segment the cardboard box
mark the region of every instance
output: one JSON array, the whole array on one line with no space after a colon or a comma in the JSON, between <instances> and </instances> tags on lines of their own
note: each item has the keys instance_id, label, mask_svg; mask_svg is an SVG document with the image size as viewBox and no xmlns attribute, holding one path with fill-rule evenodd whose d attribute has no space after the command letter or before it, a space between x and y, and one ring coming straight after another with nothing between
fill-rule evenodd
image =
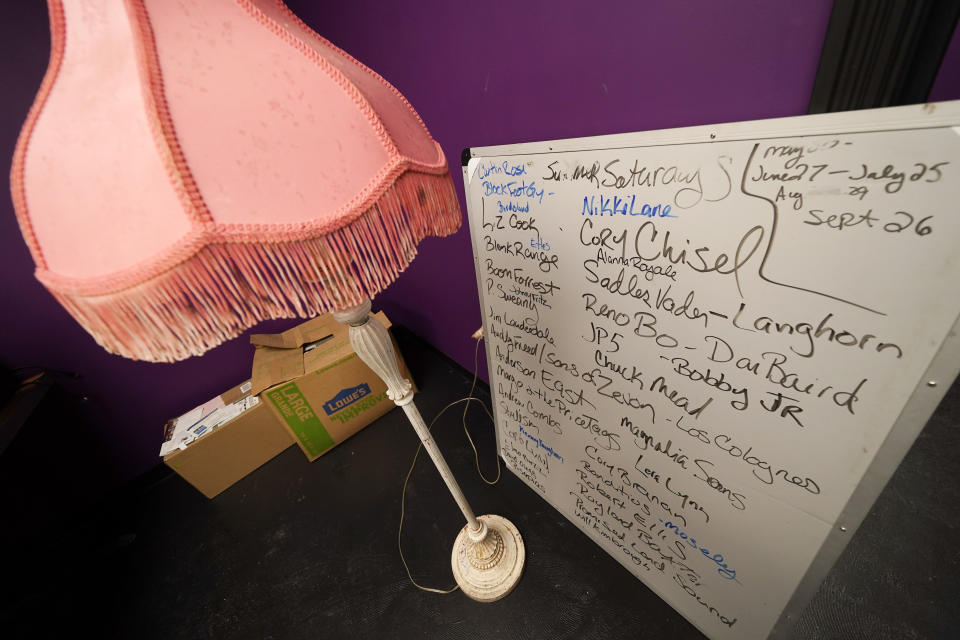
<instances>
[{"instance_id":1,"label":"cardboard box","mask_svg":"<svg viewBox=\"0 0 960 640\"><path fill-rule=\"evenodd\" d=\"M184 442L185 427L193 427L183 448L177 448L163 457L164 463L175 471L206 496L212 498L293 444L293 440L270 408L251 392L251 385L249 381L235 387L168 424L168 435L172 435L173 427L181 420L177 443Z\"/></svg>"},{"instance_id":2,"label":"cardboard box","mask_svg":"<svg viewBox=\"0 0 960 640\"><path fill-rule=\"evenodd\" d=\"M386 396L386 384L356 355L349 342L348 329L327 313L279 334L257 334L251 336L251 342L256 346L251 379L253 393L258 393L286 427L309 460L314 460L393 408L395 404ZM410 375L403 360L395 346L402 374L410 380ZM386 327L391 326L385 315L381 312L375 314Z\"/></svg>"}]
</instances>

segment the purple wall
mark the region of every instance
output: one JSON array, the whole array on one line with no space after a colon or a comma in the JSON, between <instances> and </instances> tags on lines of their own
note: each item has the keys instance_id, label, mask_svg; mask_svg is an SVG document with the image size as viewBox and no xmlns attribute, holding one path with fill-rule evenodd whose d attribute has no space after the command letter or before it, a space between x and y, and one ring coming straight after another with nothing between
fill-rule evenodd
<instances>
[{"instance_id":1,"label":"purple wall","mask_svg":"<svg viewBox=\"0 0 960 640\"><path fill-rule=\"evenodd\" d=\"M960 24L955 31L944 57L928 98L930 102L960 99Z\"/></svg>"},{"instance_id":2,"label":"purple wall","mask_svg":"<svg viewBox=\"0 0 960 640\"><path fill-rule=\"evenodd\" d=\"M762 0L721 3L710 0L675 2L614 2L558 8L557 2L504 3L503 7L451 1L314 3L303 0L290 5L311 26L391 81L415 106L447 154L462 195L458 156L464 147L795 115L806 111L832 1L778 3ZM83 379L67 383L76 394L90 398L91 439L98 444L111 481L130 477L156 464L160 427L164 420L242 380L248 374L251 349L245 337L224 345L201 358L173 365L137 363L105 354L71 319L32 277L32 261L21 239L8 198L0 212L0 362L10 367L36 365L83 373ZM481 323L468 233L465 226L454 238L426 240L412 268L374 304L468 367L472 367L473 346L469 336ZM41 3L0 3L0 39L6 48L0 60L4 99L0 103L0 152L11 158L16 136L45 69L49 44L45 10ZM290 323L275 323L257 330L270 332Z\"/></svg>"},{"instance_id":3,"label":"purple wall","mask_svg":"<svg viewBox=\"0 0 960 640\"><path fill-rule=\"evenodd\" d=\"M288 5L319 33L377 71L398 88L416 108L447 155L463 203L459 158L462 148L805 114L833 1L827 0L785 4L761 0L721 3L706 0L646 3L624 1L579 5L542 1L517 3L385 2L362 1L321 8L308 0L288 0ZM474 348L468 337L481 323L467 224L453 238L427 241L407 274L376 301L394 321L407 325L471 370ZM486 360L481 356L481 376L486 378Z\"/></svg>"}]
</instances>

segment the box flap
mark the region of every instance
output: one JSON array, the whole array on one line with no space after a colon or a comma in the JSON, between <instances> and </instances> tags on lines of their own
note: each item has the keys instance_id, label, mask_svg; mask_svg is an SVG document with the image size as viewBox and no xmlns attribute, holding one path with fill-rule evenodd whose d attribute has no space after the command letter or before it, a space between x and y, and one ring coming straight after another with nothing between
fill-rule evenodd
<instances>
[{"instance_id":1,"label":"box flap","mask_svg":"<svg viewBox=\"0 0 960 640\"><path fill-rule=\"evenodd\" d=\"M336 322L330 314L323 314L298 325L279 334L254 334L250 336L251 343L257 346L262 346L280 349L289 349L301 347L305 344L322 339L338 331L346 329L340 323Z\"/></svg>"},{"instance_id":2,"label":"box flap","mask_svg":"<svg viewBox=\"0 0 960 640\"><path fill-rule=\"evenodd\" d=\"M230 404L250 395L251 387L251 382L248 380L224 392L219 396L225 404Z\"/></svg>"},{"instance_id":3,"label":"box flap","mask_svg":"<svg viewBox=\"0 0 960 640\"><path fill-rule=\"evenodd\" d=\"M335 321L330 314L324 314L278 334L253 334L250 339L255 348L251 378L251 393L258 394L269 388L315 371L341 358L353 353L349 340L347 327ZM382 312L376 312L375 316L388 328L392 325Z\"/></svg>"},{"instance_id":4,"label":"box flap","mask_svg":"<svg viewBox=\"0 0 960 640\"><path fill-rule=\"evenodd\" d=\"M303 375L303 355L301 349L276 349L268 347L257 346L255 351L251 375L252 393L257 394L270 387L281 382L293 379Z\"/></svg>"}]
</instances>

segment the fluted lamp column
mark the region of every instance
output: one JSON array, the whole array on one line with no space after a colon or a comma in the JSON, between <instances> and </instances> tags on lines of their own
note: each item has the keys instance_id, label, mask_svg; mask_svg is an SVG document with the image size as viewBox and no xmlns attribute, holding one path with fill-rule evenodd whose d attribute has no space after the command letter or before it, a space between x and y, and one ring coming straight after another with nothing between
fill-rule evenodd
<instances>
[{"instance_id":1,"label":"fluted lamp column","mask_svg":"<svg viewBox=\"0 0 960 640\"><path fill-rule=\"evenodd\" d=\"M457 583L466 595L481 602L492 602L508 594L519 580L525 561L525 548L521 537L515 526L505 518L492 514L475 516L448 466L414 402L411 382L401 375L391 339L386 329L375 316L370 315L371 303L367 299L362 304L333 314L338 321L349 326L350 341L355 353L387 384L387 395L404 411L467 521L456 540L452 555L452 568Z\"/></svg>"}]
</instances>

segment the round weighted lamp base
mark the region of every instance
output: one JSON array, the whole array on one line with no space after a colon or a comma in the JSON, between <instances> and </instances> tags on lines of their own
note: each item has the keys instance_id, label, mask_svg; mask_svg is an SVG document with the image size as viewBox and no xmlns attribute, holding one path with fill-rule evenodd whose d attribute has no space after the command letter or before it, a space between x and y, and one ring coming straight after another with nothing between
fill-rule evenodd
<instances>
[{"instance_id":1,"label":"round weighted lamp base","mask_svg":"<svg viewBox=\"0 0 960 640\"><path fill-rule=\"evenodd\" d=\"M463 528L455 541L452 557L452 568L456 582L468 597L481 602L493 602L507 595L514 587L521 576L525 561L525 549L523 541L517 529L509 520L497 515L488 514L476 518L481 524L481 532L471 532L468 525Z\"/></svg>"}]
</instances>

